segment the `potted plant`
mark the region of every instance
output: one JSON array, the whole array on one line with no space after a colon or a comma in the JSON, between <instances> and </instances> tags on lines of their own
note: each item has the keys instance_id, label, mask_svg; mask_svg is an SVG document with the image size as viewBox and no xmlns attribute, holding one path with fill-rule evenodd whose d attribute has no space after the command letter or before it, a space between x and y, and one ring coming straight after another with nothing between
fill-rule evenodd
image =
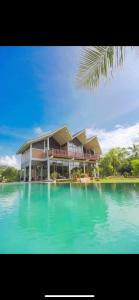
<instances>
[{"instance_id":1,"label":"potted plant","mask_svg":"<svg viewBox=\"0 0 139 300\"><path fill-rule=\"evenodd\" d=\"M56 181L57 177L58 177L58 173L55 171L51 173L51 176L52 180Z\"/></svg>"}]
</instances>

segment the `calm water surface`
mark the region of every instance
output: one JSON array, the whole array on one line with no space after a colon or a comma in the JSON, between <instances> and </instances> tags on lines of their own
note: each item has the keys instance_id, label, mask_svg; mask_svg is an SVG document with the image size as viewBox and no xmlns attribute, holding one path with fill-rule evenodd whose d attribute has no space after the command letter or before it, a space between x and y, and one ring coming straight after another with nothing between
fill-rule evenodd
<instances>
[{"instance_id":1,"label":"calm water surface","mask_svg":"<svg viewBox=\"0 0 139 300\"><path fill-rule=\"evenodd\" d=\"M0 253L139 253L139 184L129 184L125 183L119 184L90 184L86 185L74 184L30 184L26 183L24 184L6 184L0 185Z\"/></svg>"}]
</instances>

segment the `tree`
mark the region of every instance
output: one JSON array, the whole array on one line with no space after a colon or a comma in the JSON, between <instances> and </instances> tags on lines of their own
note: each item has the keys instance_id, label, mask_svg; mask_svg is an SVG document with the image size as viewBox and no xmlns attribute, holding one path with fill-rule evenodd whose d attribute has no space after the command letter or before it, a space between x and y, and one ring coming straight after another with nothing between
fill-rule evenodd
<instances>
[{"instance_id":1,"label":"tree","mask_svg":"<svg viewBox=\"0 0 139 300\"><path fill-rule=\"evenodd\" d=\"M7 167L4 169L3 170L1 174L1 176L5 178L6 179L8 179L6 180L10 182L15 181L19 181L20 179L20 174L18 170L13 167Z\"/></svg>"},{"instance_id":2,"label":"tree","mask_svg":"<svg viewBox=\"0 0 139 300\"><path fill-rule=\"evenodd\" d=\"M125 51L126 47L120 46L91 46L87 47L83 47L83 50L77 76L77 82L80 87L90 88L94 88L98 86L100 82L100 80L108 77L108 75L112 76L112 73L113 69L118 67L122 65L125 57Z\"/></svg>"},{"instance_id":3,"label":"tree","mask_svg":"<svg viewBox=\"0 0 139 300\"><path fill-rule=\"evenodd\" d=\"M132 144L134 145L128 148L132 151L131 152L132 157L138 157L139 155L139 145Z\"/></svg>"},{"instance_id":4,"label":"tree","mask_svg":"<svg viewBox=\"0 0 139 300\"><path fill-rule=\"evenodd\" d=\"M100 161L99 167L100 175L101 176L106 176L122 174L125 172L129 172L131 171L129 157L129 153L127 149L118 147L112 149L107 153L105 155Z\"/></svg>"},{"instance_id":5,"label":"tree","mask_svg":"<svg viewBox=\"0 0 139 300\"><path fill-rule=\"evenodd\" d=\"M139 159L133 159L131 162L132 171L132 175L137 176L139 176Z\"/></svg>"}]
</instances>

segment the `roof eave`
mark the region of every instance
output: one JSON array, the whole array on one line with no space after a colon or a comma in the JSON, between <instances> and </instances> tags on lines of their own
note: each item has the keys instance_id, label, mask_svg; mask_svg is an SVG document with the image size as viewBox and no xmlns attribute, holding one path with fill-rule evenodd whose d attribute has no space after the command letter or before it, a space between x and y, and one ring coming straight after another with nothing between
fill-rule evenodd
<instances>
[{"instance_id":1,"label":"roof eave","mask_svg":"<svg viewBox=\"0 0 139 300\"><path fill-rule=\"evenodd\" d=\"M43 135L33 139L26 141L26 143L25 143L20 147L16 153L17 154L22 154L22 153L26 147L27 146L35 142L37 142L43 140L45 138L50 137L57 133L59 131L65 128L68 130L69 134L71 137L72 140L72 135L70 131L66 125L64 125L64 126L58 129Z\"/></svg>"}]
</instances>

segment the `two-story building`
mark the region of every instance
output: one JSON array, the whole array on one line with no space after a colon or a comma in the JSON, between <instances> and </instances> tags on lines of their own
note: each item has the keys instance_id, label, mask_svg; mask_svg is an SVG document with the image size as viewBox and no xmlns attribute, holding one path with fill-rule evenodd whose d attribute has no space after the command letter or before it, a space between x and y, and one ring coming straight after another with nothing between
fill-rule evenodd
<instances>
[{"instance_id":1,"label":"two-story building","mask_svg":"<svg viewBox=\"0 0 139 300\"><path fill-rule=\"evenodd\" d=\"M29 140L22 145L17 152L17 154L21 154L21 171L24 170L24 181L41 180L51 180L51 173L55 171L58 173L59 177L63 177L67 178L71 176L71 173L74 168L81 168L84 173L86 172L88 168L94 168L100 158L101 153L101 149L98 140L96 136L87 139L85 130L83 130L73 135L72 135L67 126L63 127L39 137Z\"/></svg>"}]
</instances>

